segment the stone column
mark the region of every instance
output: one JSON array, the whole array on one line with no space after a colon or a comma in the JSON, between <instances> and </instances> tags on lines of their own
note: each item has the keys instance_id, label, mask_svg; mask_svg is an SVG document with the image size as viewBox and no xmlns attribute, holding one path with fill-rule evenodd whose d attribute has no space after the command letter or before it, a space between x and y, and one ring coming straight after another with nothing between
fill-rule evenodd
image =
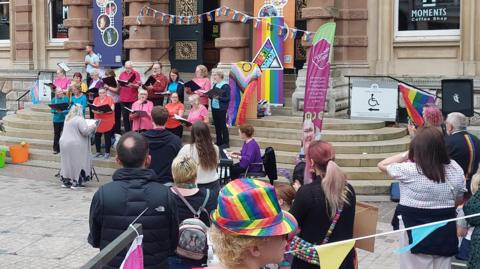
<instances>
[{"instance_id":1,"label":"stone column","mask_svg":"<svg viewBox=\"0 0 480 269\"><path fill-rule=\"evenodd\" d=\"M91 16L91 9L89 9L92 3L92 0L64 0L63 4L69 7L68 15L68 19L64 21L64 25L68 28L68 32L69 40L64 42L64 47L69 50L69 56L68 65L72 70L71 72L79 71L84 72L84 68L85 46L92 43L91 36L92 21Z\"/></svg>"},{"instance_id":2,"label":"stone column","mask_svg":"<svg viewBox=\"0 0 480 269\"><path fill-rule=\"evenodd\" d=\"M461 53L460 63L458 75L463 76L475 76L476 74L475 52L477 29L475 22L476 16L476 6L479 4L475 1L461 1L461 13L460 17L461 23L460 47Z\"/></svg>"},{"instance_id":3,"label":"stone column","mask_svg":"<svg viewBox=\"0 0 480 269\"><path fill-rule=\"evenodd\" d=\"M335 6L335 0L311 0L307 2L307 7L302 9L302 18L306 19L307 23L307 31L314 33L321 25L327 22L331 21L336 17L338 12ZM307 69L307 61L304 65L303 69L299 70L296 83L296 87L295 91L292 95L292 109L295 114L302 106L304 98L305 90L306 73ZM312 46L311 42L303 42L303 46L307 47L307 60L309 55L310 47ZM329 91L328 99L331 99L331 91Z\"/></svg>"},{"instance_id":4,"label":"stone column","mask_svg":"<svg viewBox=\"0 0 480 269\"><path fill-rule=\"evenodd\" d=\"M140 26L137 21L137 17L144 6L148 4L154 9L160 11L167 12L169 1L167 0L126 0L129 6L129 15L124 18L124 25L129 26L129 39L124 41L124 47L129 50L130 61L132 61L135 69L139 71L142 75L145 70L151 66L152 62L157 60L169 47L168 29L168 25L161 25L161 16L155 17L151 13L150 16L144 16L141 20ZM161 61L167 68L169 67L168 54L166 54Z\"/></svg>"},{"instance_id":5,"label":"stone column","mask_svg":"<svg viewBox=\"0 0 480 269\"><path fill-rule=\"evenodd\" d=\"M216 69L214 70L220 70L228 76L231 64L240 61L249 61L249 49L250 47L249 28L251 24L244 24L238 21L232 21L233 11L231 11L229 17L224 16L216 17L215 20L220 24L220 37L215 39L215 47L219 49L220 59ZM251 14L251 6L252 1L224 0L220 0L220 6L226 6L232 9L243 12L247 14Z\"/></svg>"},{"instance_id":6,"label":"stone column","mask_svg":"<svg viewBox=\"0 0 480 269\"><path fill-rule=\"evenodd\" d=\"M13 63L15 69L33 69L33 37L32 28L33 30L32 21L32 5L31 0L18 0L16 1L12 1L13 7L13 28L11 34L12 49Z\"/></svg>"}]
</instances>

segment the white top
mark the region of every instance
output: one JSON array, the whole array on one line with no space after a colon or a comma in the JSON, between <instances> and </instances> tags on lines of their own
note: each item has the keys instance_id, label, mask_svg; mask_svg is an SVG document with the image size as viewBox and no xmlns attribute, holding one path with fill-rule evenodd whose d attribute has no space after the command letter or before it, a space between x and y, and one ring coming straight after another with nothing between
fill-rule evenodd
<instances>
[{"instance_id":1,"label":"white top","mask_svg":"<svg viewBox=\"0 0 480 269\"><path fill-rule=\"evenodd\" d=\"M449 208L455 206L456 195L465 191L465 180L463 170L454 160L450 160L451 164L445 165L446 182L442 183L437 183L431 180L417 170L416 164L412 162L396 163L387 166L387 172L392 178L399 181L400 191L400 204L405 206L417 208L430 209ZM453 193L451 188L453 188Z\"/></svg>"},{"instance_id":2,"label":"white top","mask_svg":"<svg viewBox=\"0 0 480 269\"><path fill-rule=\"evenodd\" d=\"M192 157L196 162L198 164L197 173L197 183L200 184L207 184L215 181L218 180L219 176L218 176L216 168L215 168L211 170L206 170L202 167L200 165L198 153L196 147L191 145L192 144L185 144L181 149L178 154L178 156L185 155ZM216 155L219 156L219 151L218 146L214 145ZM219 163L219 159L217 156L217 158Z\"/></svg>"}]
</instances>

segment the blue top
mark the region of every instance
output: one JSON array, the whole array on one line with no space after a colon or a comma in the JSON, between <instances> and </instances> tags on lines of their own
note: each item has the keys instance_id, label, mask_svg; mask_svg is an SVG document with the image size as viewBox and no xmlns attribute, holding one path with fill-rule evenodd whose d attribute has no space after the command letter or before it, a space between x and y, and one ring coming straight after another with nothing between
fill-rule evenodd
<instances>
[{"instance_id":1,"label":"blue top","mask_svg":"<svg viewBox=\"0 0 480 269\"><path fill-rule=\"evenodd\" d=\"M71 103L74 104L78 104L82 105L83 109L83 114L85 118L85 112L87 105L87 99L85 95L83 94L79 97L78 98L73 95L72 95L71 99Z\"/></svg>"},{"instance_id":2,"label":"blue top","mask_svg":"<svg viewBox=\"0 0 480 269\"><path fill-rule=\"evenodd\" d=\"M68 112L68 110L65 110L61 112L58 112L53 109L51 109L51 113L53 114L53 122L58 123L64 122L65 120L66 115ZM61 98L56 97L51 100L52 105L53 104L66 103L70 102L67 96L65 96Z\"/></svg>"},{"instance_id":3,"label":"blue top","mask_svg":"<svg viewBox=\"0 0 480 269\"><path fill-rule=\"evenodd\" d=\"M263 167L262 163L262 159L259 145L258 144L254 139L251 139L248 143L244 141L241 151L240 167L245 168L249 167L248 171L251 172L261 172ZM259 163L257 164L252 164L254 163Z\"/></svg>"},{"instance_id":4,"label":"blue top","mask_svg":"<svg viewBox=\"0 0 480 269\"><path fill-rule=\"evenodd\" d=\"M87 54L85 57L85 61L89 60L88 61L95 64L99 64L99 62L100 60L98 55L94 53L91 54L93 55ZM92 64L87 64L86 67L86 72L89 73L95 69Z\"/></svg>"},{"instance_id":5,"label":"blue top","mask_svg":"<svg viewBox=\"0 0 480 269\"><path fill-rule=\"evenodd\" d=\"M179 82L173 81L169 83L167 88L170 93L177 92L178 83Z\"/></svg>"}]
</instances>

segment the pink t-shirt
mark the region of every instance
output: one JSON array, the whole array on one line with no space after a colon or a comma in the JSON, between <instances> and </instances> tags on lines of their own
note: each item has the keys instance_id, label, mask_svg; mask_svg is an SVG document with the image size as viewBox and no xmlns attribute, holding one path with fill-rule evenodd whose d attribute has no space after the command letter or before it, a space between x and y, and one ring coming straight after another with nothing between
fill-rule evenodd
<instances>
[{"instance_id":1,"label":"pink t-shirt","mask_svg":"<svg viewBox=\"0 0 480 269\"><path fill-rule=\"evenodd\" d=\"M209 78L195 78L192 80L202 88L198 90L195 92L200 98L200 104L204 105L208 105L209 101L208 96L200 92L199 90L207 91L211 90L211 83Z\"/></svg>"},{"instance_id":2,"label":"pink t-shirt","mask_svg":"<svg viewBox=\"0 0 480 269\"><path fill-rule=\"evenodd\" d=\"M142 130L148 130L153 128L151 116L151 112L154 106L152 102L147 100L145 104L139 101L136 101L132 106L132 110L137 111L137 110L141 110L146 111L147 115L143 117L137 117L133 119L132 120L132 129L133 131Z\"/></svg>"},{"instance_id":3,"label":"pink t-shirt","mask_svg":"<svg viewBox=\"0 0 480 269\"><path fill-rule=\"evenodd\" d=\"M205 106L204 106L201 104L200 103L198 109L195 110L191 109L188 116L187 120L193 124L194 123L199 121L203 121L208 115L208 111Z\"/></svg>"},{"instance_id":4,"label":"pink t-shirt","mask_svg":"<svg viewBox=\"0 0 480 269\"><path fill-rule=\"evenodd\" d=\"M69 78L65 77L61 79L55 79L53 83L55 86L61 89L65 92L67 91L69 86L70 86L71 80Z\"/></svg>"}]
</instances>

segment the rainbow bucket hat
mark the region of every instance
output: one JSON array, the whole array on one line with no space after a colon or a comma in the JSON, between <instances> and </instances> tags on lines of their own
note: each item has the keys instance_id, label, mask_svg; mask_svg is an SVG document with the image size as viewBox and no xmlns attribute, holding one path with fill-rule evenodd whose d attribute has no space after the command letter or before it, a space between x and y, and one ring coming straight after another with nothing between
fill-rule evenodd
<instances>
[{"instance_id":1,"label":"rainbow bucket hat","mask_svg":"<svg viewBox=\"0 0 480 269\"><path fill-rule=\"evenodd\" d=\"M211 214L212 223L225 232L233 234L260 237L284 235L295 231L298 225L296 220L290 213L282 211L278 202L275 191L273 186L265 182L248 178L234 180L230 182L222 188L219 195L217 208Z\"/></svg>"}]
</instances>

